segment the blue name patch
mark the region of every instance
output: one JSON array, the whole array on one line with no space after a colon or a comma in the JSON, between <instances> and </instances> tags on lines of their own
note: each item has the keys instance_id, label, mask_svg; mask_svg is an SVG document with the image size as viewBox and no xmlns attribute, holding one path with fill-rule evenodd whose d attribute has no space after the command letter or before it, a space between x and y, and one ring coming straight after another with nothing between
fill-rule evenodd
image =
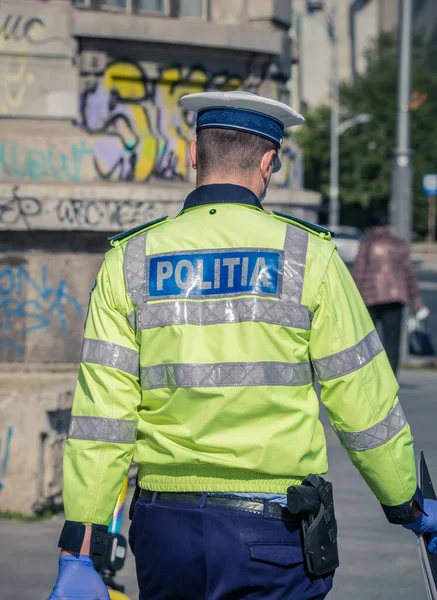
<instances>
[{"instance_id":1,"label":"blue name patch","mask_svg":"<svg viewBox=\"0 0 437 600\"><path fill-rule=\"evenodd\" d=\"M267 250L250 250L243 249L236 251L232 250L218 251L201 251L190 253L171 254L148 257L147 271L148 275L148 299L201 296L221 296L255 294L259 295L278 296L280 291L282 252Z\"/></svg>"}]
</instances>

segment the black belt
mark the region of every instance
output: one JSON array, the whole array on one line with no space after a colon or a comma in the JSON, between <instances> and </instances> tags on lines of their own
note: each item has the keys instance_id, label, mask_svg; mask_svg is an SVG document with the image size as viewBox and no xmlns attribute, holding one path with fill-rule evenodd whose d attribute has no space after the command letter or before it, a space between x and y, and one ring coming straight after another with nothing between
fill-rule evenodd
<instances>
[{"instance_id":1,"label":"black belt","mask_svg":"<svg viewBox=\"0 0 437 600\"><path fill-rule=\"evenodd\" d=\"M240 498L226 495L207 494L205 504L207 505L234 509L260 515L264 515L266 510L264 501L262 500ZM202 493L157 492L155 502L164 501L201 505ZM299 516L293 515L284 507L276 503L268 502L268 509L267 516L275 519L297 523L301 522ZM141 489L139 496L143 501L151 502L154 496L155 492L147 490Z\"/></svg>"}]
</instances>

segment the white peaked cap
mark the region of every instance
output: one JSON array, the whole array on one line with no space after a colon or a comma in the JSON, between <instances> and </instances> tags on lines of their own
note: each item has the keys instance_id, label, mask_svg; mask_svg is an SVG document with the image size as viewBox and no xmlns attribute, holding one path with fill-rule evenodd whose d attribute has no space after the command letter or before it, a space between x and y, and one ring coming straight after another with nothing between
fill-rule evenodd
<instances>
[{"instance_id":1,"label":"white peaked cap","mask_svg":"<svg viewBox=\"0 0 437 600\"><path fill-rule=\"evenodd\" d=\"M180 104L184 109L197 112L210 108L231 108L255 111L269 117L276 119L282 123L285 128L303 124L304 120L303 116L293 109L284 103L268 98L251 93L242 91L212 91L208 92L196 93L183 96L180 100Z\"/></svg>"}]
</instances>

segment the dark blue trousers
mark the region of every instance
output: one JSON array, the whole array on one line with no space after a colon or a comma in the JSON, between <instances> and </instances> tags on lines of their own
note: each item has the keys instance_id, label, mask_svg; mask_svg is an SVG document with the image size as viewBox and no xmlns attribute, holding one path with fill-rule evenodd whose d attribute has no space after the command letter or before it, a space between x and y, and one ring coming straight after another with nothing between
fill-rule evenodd
<instances>
[{"instance_id":1,"label":"dark blue trousers","mask_svg":"<svg viewBox=\"0 0 437 600\"><path fill-rule=\"evenodd\" d=\"M296 524L233 509L204 505L205 494L200 506L163 501L147 502L139 500L136 504L129 535L130 546L135 556L138 581L140 592L140 600L236 600L244 598L274 600L323 600L332 587L332 575L311 579L304 570L300 533Z\"/></svg>"}]
</instances>

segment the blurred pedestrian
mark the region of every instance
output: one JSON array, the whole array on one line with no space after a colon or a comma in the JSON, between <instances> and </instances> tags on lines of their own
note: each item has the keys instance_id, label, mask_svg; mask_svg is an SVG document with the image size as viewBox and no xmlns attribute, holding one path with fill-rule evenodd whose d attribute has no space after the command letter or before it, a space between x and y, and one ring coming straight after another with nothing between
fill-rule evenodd
<instances>
[{"instance_id":1,"label":"blurred pedestrian","mask_svg":"<svg viewBox=\"0 0 437 600\"><path fill-rule=\"evenodd\" d=\"M382 329L385 349L394 372L396 373L399 361L402 315L403 308L406 304L413 310L419 320L428 317L429 309L424 305L419 292L417 281L409 255L409 247L407 243L393 234L388 217L383 213L375 213L371 219L371 234L361 242L353 271L353 276L375 325L382 325Z\"/></svg>"}]
</instances>

